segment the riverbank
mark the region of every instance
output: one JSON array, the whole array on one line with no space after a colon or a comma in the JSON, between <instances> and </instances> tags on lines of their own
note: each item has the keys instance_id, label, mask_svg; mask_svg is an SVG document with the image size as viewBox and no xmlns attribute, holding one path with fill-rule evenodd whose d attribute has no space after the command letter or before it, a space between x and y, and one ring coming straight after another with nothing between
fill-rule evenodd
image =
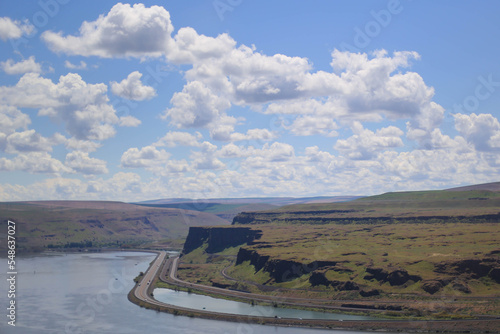
<instances>
[{"instance_id":1,"label":"riverbank","mask_svg":"<svg viewBox=\"0 0 500 334\"><path fill-rule=\"evenodd\" d=\"M184 308L155 301L150 301L138 298L135 292L138 287L137 283L128 295L130 301L142 307L176 315L242 323L269 325L291 327L314 328L338 330L384 331L391 332L395 331L416 332L437 332L460 333L493 333L500 332L500 319L451 320L431 320L427 321L417 320L372 320L368 321L350 320L339 321L335 320L302 319L282 318L273 318L258 316L245 316ZM193 288L193 284L181 281L175 278L177 258L169 258L162 263L161 274L153 279L148 289L148 294L152 293L157 280L159 279L175 286L187 288ZM227 295L240 298L239 292L226 291ZM213 292L211 287L206 287L205 292ZM204 288L196 285L196 289ZM148 270L152 269L153 263Z\"/></svg>"}]
</instances>

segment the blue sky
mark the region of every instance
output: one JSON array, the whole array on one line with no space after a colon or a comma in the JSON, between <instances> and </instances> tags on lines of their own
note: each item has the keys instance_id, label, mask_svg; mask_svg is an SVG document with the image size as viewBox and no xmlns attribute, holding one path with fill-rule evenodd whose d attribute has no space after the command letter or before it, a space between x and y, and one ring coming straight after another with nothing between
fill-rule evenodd
<instances>
[{"instance_id":1,"label":"blue sky","mask_svg":"<svg viewBox=\"0 0 500 334\"><path fill-rule=\"evenodd\" d=\"M64 199L87 199L135 201L176 197L199 198L269 196L364 195L391 191L437 189L469 184L498 181L500 161L500 66L499 1L334 1L250 1L246 0L113 2L109 1L43 0L18 2L8 0L0 2L0 197L1 201Z\"/></svg>"}]
</instances>

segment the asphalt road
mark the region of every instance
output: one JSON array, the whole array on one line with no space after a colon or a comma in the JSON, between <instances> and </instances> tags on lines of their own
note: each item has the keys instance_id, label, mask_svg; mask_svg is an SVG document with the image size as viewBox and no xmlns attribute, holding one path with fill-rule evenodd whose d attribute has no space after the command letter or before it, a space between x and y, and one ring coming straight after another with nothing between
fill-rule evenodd
<instances>
[{"instance_id":1,"label":"asphalt road","mask_svg":"<svg viewBox=\"0 0 500 334\"><path fill-rule=\"evenodd\" d=\"M145 273L142 279L135 290L135 296L140 299L147 302L154 303L158 302L152 298L148 293L148 289L157 275L166 256L167 256L167 252L161 251L155 260Z\"/></svg>"},{"instance_id":2,"label":"asphalt road","mask_svg":"<svg viewBox=\"0 0 500 334\"><path fill-rule=\"evenodd\" d=\"M210 319L214 319L224 321L232 321L298 327L312 327L319 328L360 330L409 331L407 332L436 331L467 332L490 333L499 332L500 324L500 319L453 320L420 321L404 320L371 320L366 321L350 320L343 321L312 319L303 320L299 319L270 318L258 316L243 316L214 312L203 310L195 310L169 305L156 300L148 294L153 288L149 289L158 275L160 270L162 270L160 277L162 277L171 283L189 287L203 287L208 292L213 289L217 288L184 282L176 277L177 266L179 257L170 257L162 267L167 252L159 252L158 256L144 275L140 283L134 291L135 297L151 305L157 306L168 312L176 314L175 311L184 311L186 315ZM231 291L232 296L237 296L238 292Z\"/></svg>"}]
</instances>

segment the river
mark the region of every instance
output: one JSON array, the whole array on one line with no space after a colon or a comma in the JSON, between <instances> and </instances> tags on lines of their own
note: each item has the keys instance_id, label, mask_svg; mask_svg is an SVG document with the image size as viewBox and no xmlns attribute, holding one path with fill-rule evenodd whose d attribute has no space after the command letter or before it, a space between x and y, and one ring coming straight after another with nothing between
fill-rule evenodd
<instances>
[{"instance_id":1,"label":"river","mask_svg":"<svg viewBox=\"0 0 500 334\"><path fill-rule=\"evenodd\" d=\"M0 310L0 333L11 334L54 333L58 334L75 333L81 334L100 333L152 333L173 334L186 333L247 334L260 333L264 334L347 333L363 333L357 332L329 331L256 325L208 320L171 315L141 308L128 301L127 294L133 286L133 279L142 271L146 271L149 264L156 256L151 253L127 252L111 252L107 253L93 253L45 254L17 258L16 305L16 327L8 326L7 310L9 299L5 297L8 291L7 274L7 260L0 257ZM177 300L182 299L183 294L175 294ZM211 300L210 307L215 304Z\"/></svg>"}]
</instances>

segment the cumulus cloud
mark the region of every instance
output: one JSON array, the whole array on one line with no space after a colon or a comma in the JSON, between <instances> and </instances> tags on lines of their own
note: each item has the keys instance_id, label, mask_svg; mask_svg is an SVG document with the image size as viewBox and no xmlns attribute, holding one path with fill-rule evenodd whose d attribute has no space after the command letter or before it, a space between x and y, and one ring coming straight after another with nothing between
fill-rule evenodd
<instances>
[{"instance_id":1,"label":"cumulus cloud","mask_svg":"<svg viewBox=\"0 0 500 334\"><path fill-rule=\"evenodd\" d=\"M91 175L104 174L108 173L108 169L106 167L107 162L103 160L98 159L89 157L89 152L74 151L67 154L66 157L65 165L70 168L79 173L86 175Z\"/></svg>"},{"instance_id":2,"label":"cumulus cloud","mask_svg":"<svg viewBox=\"0 0 500 334\"><path fill-rule=\"evenodd\" d=\"M281 163L293 161L295 157L295 150L293 146L287 143L275 142L271 143L273 144L267 143L264 144L261 149L257 149L252 147L241 151L240 154L247 157L246 158L242 165L254 168L258 168L262 169L273 170L277 163Z\"/></svg>"},{"instance_id":3,"label":"cumulus cloud","mask_svg":"<svg viewBox=\"0 0 500 334\"><path fill-rule=\"evenodd\" d=\"M479 151L488 152L500 150L500 123L497 118L490 114L478 114L473 113L469 115L461 114L454 114L455 122L455 127L460 134Z\"/></svg>"},{"instance_id":4,"label":"cumulus cloud","mask_svg":"<svg viewBox=\"0 0 500 334\"><path fill-rule=\"evenodd\" d=\"M171 154L163 150L159 150L153 146L147 146L140 149L136 148L131 148L124 152L121 158L121 166L125 168L144 168L158 175L163 176L168 175L171 173L176 173L188 171L188 163L184 160L177 160L171 159Z\"/></svg>"},{"instance_id":5,"label":"cumulus cloud","mask_svg":"<svg viewBox=\"0 0 500 334\"><path fill-rule=\"evenodd\" d=\"M8 153L14 153L37 152L47 152L52 151L52 146L56 143L52 140L44 137L32 129L21 132L15 132L6 137L6 142L7 142L5 151Z\"/></svg>"},{"instance_id":6,"label":"cumulus cloud","mask_svg":"<svg viewBox=\"0 0 500 334\"><path fill-rule=\"evenodd\" d=\"M87 63L82 60L79 64L74 64L67 60L64 62L64 66L69 69L72 69L83 70L87 69Z\"/></svg>"},{"instance_id":7,"label":"cumulus cloud","mask_svg":"<svg viewBox=\"0 0 500 334\"><path fill-rule=\"evenodd\" d=\"M160 147L165 146L170 147L183 146L199 147L201 144L199 141L202 137L201 133L198 132L194 135L187 132L169 131L166 135L152 145Z\"/></svg>"},{"instance_id":8,"label":"cumulus cloud","mask_svg":"<svg viewBox=\"0 0 500 334\"><path fill-rule=\"evenodd\" d=\"M25 35L29 35L34 29L33 25L26 21L22 22L15 20L10 19L12 18L6 17L0 17L0 37L4 42L8 39L17 39Z\"/></svg>"},{"instance_id":9,"label":"cumulus cloud","mask_svg":"<svg viewBox=\"0 0 500 334\"><path fill-rule=\"evenodd\" d=\"M184 49L184 58L190 60L193 66L185 75L188 81L181 93L176 93L171 101L172 107L163 115L179 127L205 127L209 129L213 139L227 141L243 138L242 134L234 133L236 118L221 112L233 105L248 105L267 114L283 114L293 116L288 123L281 125L295 135L304 136L317 135L336 136L339 125L350 124L354 121L374 121L408 119L408 138L418 141L423 147L430 139L431 133L443 120L444 108L432 101L434 89L426 85L421 76L414 72L403 70L411 66L411 61L420 59L419 53L409 51L395 52L390 56L384 49L370 54L343 52L336 50L332 52L332 72L320 71L313 72L309 59L282 55L267 56L243 45L238 47L228 42L223 44L227 51L219 55L196 55L187 56L198 42L198 35L193 31L186 32L192 47ZM208 49L207 45L221 43L221 35L216 38L204 37L199 47ZM221 102L219 108L213 107L216 101Z\"/></svg>"},{"instance_id":10,"label":"cumulus cloud","mask_svg":"<svg viewBox=\"0 0 500 334\"><path fill-rule=\"evenodd\" d=\"M0 104L9 105L24 108L38 108L40 116L49 116L55 120L64 122L67 132L78 140L103 140L114 136L116 132L113 125L121 123L113 107L108 103L107 88L106 84L88 84L77 74L71 73L60 77L58 83L54 83L49 79L44 78L35 73L26 73L15 86L8 87L6 86L0 87Z\"/></svg>"},{"instance_id":11,"label":"cumulus cloud","mask_svg":"<svg viewBox=\"0 0 500 334\"><path fill-rule=\"evenodd\" d=\"M205 141L201 145L201 151L192 152L190 156L191 160L192 167L196 170L215 170L223 168L227 166L217 158L217 146L211 143Z\"/></svg>"},{"instance_id":12,"label":"cumulus cloud","mask_svg":"<svg viewBox=\"0 0 500 334\"><path fill-rule=\"evenodd\" d=\"M118 3L105 15L100 15L97 20L90 22L83 22L79 30L79 36L63 36L62 32L45 31L41 37L51 50L60 53L65 53L71 55L96 56L105 58L118 57L135 57L139 58L163 56L168 50L171 43L171 34L173 30L169 12L162 7L156 6L146 7L142 4L134 4L134 5Z\"/></svg>"},{"instance_id":13,"label":"cumulus cloud","mask_svg":"<svg viewBox=\"0 0 500 334\"><path fill-rule=\"evenodd\" d=\"M332 65L334 72L317 71L305 73L298 84L297 91L303 93L307 97L288 101L279 101L269 104L263 112L270 114L300 115L290 129L295 134L336 134L327 130L335 130L335 125L331 122L336 120L344 124L349 124L353 121L380 121L385 117L391 119L411 119L410 128L423 130L427 135L442 121L444 109L432 101L434 90L426 85L421 76L413 72L400 72L403 68L410 67L410 59L419 59L419 55L414 52L395 52L391 57L383 50L373 53L370 57L367 53L359 54L334 50L332 54ZM327 124L331 126L321 130L314 130L318 124ZM304 125L303 129L299 129L299 125ZM324 123L330 117L330 122Z\"/></svg>"},{"instance_id":14,"label":"cumulus cloud","mask_svg":"<svg viewBox=\"0 0 500 334\"><path fill-rule=\"evenodd\" d=\"M193 64L193 68L186 72L186 78L191 81L199 80L209 87L226 93L235 104L248 104L263 103L276 100L297 98L305 94L297 89L306 75L312 67L306 58L291 57L280 54L269 56L257 52L252 48L243 45L224 53L222 57L203 59L198 59Z\"/></svg>"},{"instance_id":15,"label":"cumulus cloud","mask_svg":"<svg viewBox=\"0 0 500 334\"><path fill-rule=\"evenodd\" d=\"M18 74L22 74L32 72L37 73L41 73L42 71L41 65L35 61L35 57L31 55L28 59L15 63L13 59L9 59L4 62L0 62L0 66L2 70L6 73L11 75Z\"/></svg>"},{"instance_id":16,"label":"cumulus cloud","mask_svg":"<svg viewBox=\"0 0 500 334\"><path fill-rule=\"evenodd\" d=\"M132 173L119 172L106 179L101 178L84 180L59 177L46 179L26 186L18 185L0 184L0 201L15 200L38 200L57 199L66 200L70 199L77 200L105 200L111 198L115 200L130 201L145 200L159 194L166 194L162 190L162 185L158 185L156 180L148 182L143 181L139 175Z\"/></svg>"},{"instance_id":17,"label":"cumulus cloud","mask_svg":"<svg viewBox=\"0 0 500 334\"><path fill-rule=\"evenodd\" d=\"M17 129L22 128L26 129L31 122L31 120L29 116L21 112L20 110L13 106L1 105L0 103L0 133L9 134L13 132Z\"/></svg>"},{"instance_id":18,"label":"cumulus cloud","mask_svg":"<svg viewBox=\"0 0 500 334\"><path fill-rule=\"evenodd\" d=\"M335 130L339 128L336 122L332 118L328 117L306 115L297 117L293 122L288 128L292 134L300 136L323 135L329 137L333 137L339 135Z\"/></svg>"},{"instance_id":19,"label":"cumulus cloud","mask_svg":"<svg viewBox=\"0 0 500 334\"><path fill-rule=\"evenodd\" d=\"M132 116L121 116L119 120L119 125L125 127L135 127L139 126L142 122L138 119Z\"/></svg>"},{"instance_id":20,"label":"cumulus cloud","mask_svg":"<svg viewBox=\"0 0 500 334\"><path fill-rule=\"evenodd\" d=\"M364 129L361 123L355 123L353 126L354 135L345 140L341 139L337 140L334 148L350 159L363 160L373 159L380 151L403 146L403 142L400 137L404 135L404 132L397 127L391 126L385 128L379 129L374 132L368 129Z\"/></svg>"},{"instance_id":21,"label":"cumulus cloud","mask_svg":"<svg viewBox=\"0 0 500 334\"><path fill-rule=\"evenodd\" d=\"M71 170L58 160L53 158L47 152L31 152L29 153L19 155L12 159L0 158L0 171L23 171L31 173L58 174L71 172Z\"/></svg>"},{"instance_id":22,"label":"cumulus cloud","mask_svg":"<svg viewBox=\"0 0 500 334\"><path fill-rule=\"evenodd\" d=\"M157 94L154 88L150 86L143 85L141 81L142 73L135 71L128 75L128 77L120 82L111 82L111 90L115 95L131 100L140 101L153 98Z\"/></svg>"},{"instance_id":23,"label":"cumulus cloud","mask_svg":"<svg viewBox=\"0 0 500 334\"><path fill-rule=\"evenodd\" d=\"M168 60L174 63L185 64L192 64L202 60L206 60L210 58L222 58L226 53L231 52L236 45L236 41L227 34L222 34L214 38L203 35L199 35L192 27L180 28L174 39L171 50L167 53Z\"/></svg>"},{"instance_id":24,"label":"cumulus cloud","mask_svg":"<svg viewBox=\"0 0 500 334\"><path fill-rule=\"evenodd\" d=\"M121 163L122 167L131 168L152 167L150 166L164 164L172 155L164 150L159 150L153 146L147 146L140 149L136 148L131 148L124 152L121 158Z\"/></svg>"},{"instance_id":25,"label":"cumulus cloud","mask_svg":"<svg viewBox=\"0 0 500 334\"><path fill-rule=\"evenodd\" d=\"M270 141L276 138L276 134L271 131L267 129L261 129L255 128L257 129L249 129L245 134L236 132L229 135L228 140L233 142L240 141Z\"/></svg>"},{"instance_id":26,"label":"cumulus cloud","mask_svg":"<svg viewBox=\"0 0 500 334\"><path fill-rule=\"evenodd\" d=\"M170 101L173 107L168 109L164 112L163 118L169 118L171 124L180 128L203 127L215 122L225 115L224 111L231 106L228 100L214 94L209 88L199 81L193 81L184 86L182 92L175 93Z\"/></svg>"},{"instance_id":27,"label":"cumulus cloud","mask_svg":"<svg viewBox=\"0 0 500 334\"><path fill-rule=\"evenodd\" d=\"M95 151L103 145L101 143L89 140L81 140L74 138L70 138L68 139L62 136L61 141L61 142L65 144L66 148L69 150L73 150L90 153Z\"/></svg>"}]
</instances>

